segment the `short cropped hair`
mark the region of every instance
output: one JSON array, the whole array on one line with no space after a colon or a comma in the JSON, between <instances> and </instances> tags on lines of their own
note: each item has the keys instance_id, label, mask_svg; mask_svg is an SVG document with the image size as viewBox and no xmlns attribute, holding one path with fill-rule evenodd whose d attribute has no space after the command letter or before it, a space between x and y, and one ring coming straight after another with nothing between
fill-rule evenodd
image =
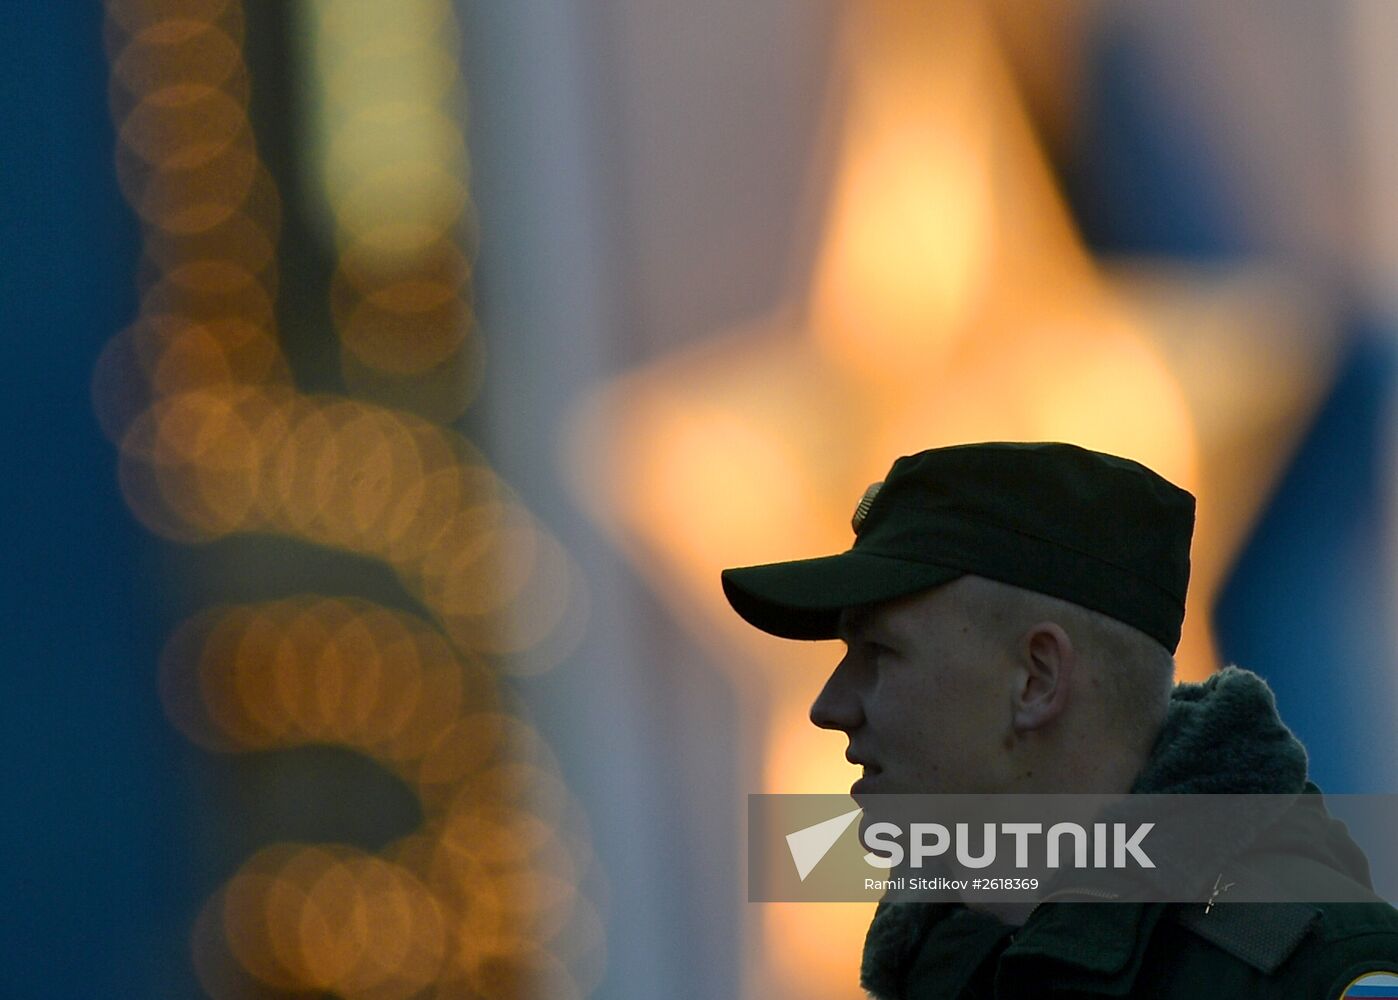
<instances>
[{"instance_id":1,"label":"short cropped hair","mask_svg":"<svg viewBox=\"0 0 1398 1000\"><path fill-rule=\"evenodd\" d=\"M972 616L993 637L1002 637L1006 643L1016 643L1027 629L1040 622L1053 621L1066 631L1080 659L1100 682L1108 725L1129 744L1151 739L1165 718L1174 681L1175 663L1172 653L1159 642L1134 627L1109 616L1059 598L980 577L964 578L963 598Z\"/></svg>"}]
</instances>

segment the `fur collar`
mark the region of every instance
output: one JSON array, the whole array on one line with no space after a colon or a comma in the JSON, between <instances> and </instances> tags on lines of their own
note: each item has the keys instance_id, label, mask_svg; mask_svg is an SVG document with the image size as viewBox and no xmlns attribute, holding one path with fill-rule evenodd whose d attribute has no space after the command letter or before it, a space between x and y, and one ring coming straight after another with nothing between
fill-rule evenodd
<instances>
[{"instance_id":1,"label":"fur collar","mask_svg":"<svg viewBox=\"0 0 1398 1000\"><path fill-rule=\"evenodd\" d=\"M1134 793L1203 794L1298 794L1304 790L1307 772L1306 750L1278 717L1274 696L1264 680L1250 671L1229 666L1199 684L1179 684L1174 688L1167 717L1147 764L1131 788Z\"/></svg>"},{"instance_id":2,"label":"fur collar","mask_svg":"<svg viewBox=\"0 0 1398 1000\"><path fill-rule=\"evenodd\" d=\"M1274 696L1265 681L1252 672L1229 666L1200 684L1182 683L1174 688L1166 720L1149 759L1131 789L1135 793L1222 793L1292 795L1301 793L1306 786L1307 760L1305 749L1278 718ZM910 968L933 925L964 908L956 904L881 903L866 936L860 983L875 997L901 997Z\"/></svg>"}]
</instances>

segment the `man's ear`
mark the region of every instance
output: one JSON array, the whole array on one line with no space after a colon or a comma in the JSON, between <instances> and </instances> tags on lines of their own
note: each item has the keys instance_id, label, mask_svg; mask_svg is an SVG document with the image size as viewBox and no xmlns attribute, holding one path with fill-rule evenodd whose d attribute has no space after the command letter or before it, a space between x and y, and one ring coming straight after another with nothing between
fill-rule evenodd
<instances>
[{"instance_id":1,"label":"man's ear","mask_svg":"<svg viewBox=\"0 0 1398 1000\"><path fill-rule=\"evenodd\" d=\"M1018 734L1040 729L1054 722L1062 713L1067 705L1076 655L1071 639L1061 626L1051 621L1036 623L1024 633L1019 649L1021 665L1013 710L1013 727Z\"/></svg>"}]
</instances>

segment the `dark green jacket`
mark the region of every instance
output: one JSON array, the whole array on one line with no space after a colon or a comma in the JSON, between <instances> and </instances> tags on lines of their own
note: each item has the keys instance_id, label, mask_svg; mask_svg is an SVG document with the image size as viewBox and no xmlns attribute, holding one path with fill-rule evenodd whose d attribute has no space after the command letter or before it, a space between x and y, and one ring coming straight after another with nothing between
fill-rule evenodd
<instances>
[{"instance_id":1,"label":"dark green jacket","mask_svg":"<svg viewBox=\"0 0 1398 1000\"><path fill-rule=\"evenodd\" d=\"M1207 911L1203 904L1050 902L1037 907L1022 927L1007 926L988 914L952 904L884 904L878 909L865 944L862 983L879 1000L1096 996L1224 999L1247 997L1338 1000L1355 979L1374 970L1398 973L1398 910L1376 899L1369 903L1311 904L1214 903ZM1288 871L1302 867L1361 893L1370 884L1367 862L1340 825L1327 817L1307 780L1305 751L1277 717L1271 692L1257 676L1231 667L1199 685L1178 685L1162 735L1132 791L1178 793L1261 793L1302 795L1310 822L1304 835L1225 858L1200 860L1232 882L1269 869L1267 859L1284 853Z\"/></svg>"}]
</instances>

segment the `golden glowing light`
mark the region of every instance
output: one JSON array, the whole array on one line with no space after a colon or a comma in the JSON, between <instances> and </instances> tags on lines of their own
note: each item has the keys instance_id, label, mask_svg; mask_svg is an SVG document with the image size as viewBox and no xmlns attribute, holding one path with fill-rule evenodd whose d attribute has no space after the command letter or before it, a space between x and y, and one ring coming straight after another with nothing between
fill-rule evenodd
<instances>
[{"instance_id":1,"label":"golden glowing light","mask_svg":"<svg viewBox=\"0 0 1398 1000\"><path fill-rule=\"evenodd\" d=\"M452 292L462 289L470 280L470 263L447 229L435 226L413 225L396 222L366 232L344 249L337 277L346 284L345 295L358 293L373 297L382 289L401 284L421 283L430 291L433 301L446 299Z\"/></svg>"},{"instance_id":2,"label":"golden glowing light","mask_svg":"<svg viewBox=\"0 0 1398 1000\"><path fill-rule=\"evenodd\" d=\"M241 969L268 986L328 989L349 997L370 990L408 996L449 961L464 976L495 952L480 943L508 933L513 941L550 942L563 933L577 904L579 868L592 862L586 841L562 835L575 810L547 743L520 719L499 711L494 679L482 666L459 659L426 622L361 601L322 598L212 608L187 621L168 642L161 666L161 696L171 720L190 738L211 749L265 749L328 741L358 748L414 785L429 817L428 834L409 839L382 859L330 846L268 848L252 859L225 887L221 922Z\"/></svg>"},{"instance_id":3,"label":"golden glowing light","mask_svg":"<svg viewBox=\"0 0 1398 1000\"><path fill-rule=\"evenodd\" d=\"M977 27L960 5L926 5L896 17L854 19L852 44L865 51L878 51L878 59L853 59L846 133L820 257L814 277L812 321L816 341L840 363L871 379L907 379L930 369L951 346L985 288L993 261L994 200L988 168L996 136L992 117L982 112L986 52L977 44L937 46L936 58L927 58L938 34L963 38Z\"/></svg>"},{"instance_id":4,"label":"golden glowing light","mask_svg":"<svg viewBox=\"0 0 1398 1000\"><path fill-rule=\"evenodd\" d=\"M301 982L295 954L283 943L296 937L277 939L276 930L294 930L299 901L293 897L301 894L283 872L298 855L297 845L282 844L263 849L247 861L222 889L221 919L228 948L240 966L254 978L275 988L294 989Z\"/></svg>"},{"instance_id":5,"label":"golden glowing light","mask_svg":"<svg viewBox=\"0 0 1398 1000\"><path fill-rule=\"evenodd\" d=\"M112 80L133 96L158 92L166 81L177 79L233 92L246 101L248 77L239 44L223 28L209 20L172 18L155 21L136 33L112 64Z\"/></svg>"},{"instance_id":6,"label":"golden glowing light","mask_svg":"<svg viewBox=\"0 0 1398 1000\"><path fill-rule=\"evenodd\" d=\"M270 285L275 279L268 271L276 253L271 234L276 229L275 220L265 225L254 220L253 213L241 209L250 203L274 201L270 179L261 165L253 161L253 173L244 187L236 162L226 174L205 170L170 177L171 184L162 186L152 179L133 196L140 214L149 215L152 225L144 244L147 260L160 271L171 270L180 260L220 257L240 266Z\"/></svg>"},{"instance_id":7,"label":"golden glowing light","mask_svg":"<svg viewBox=\"0 0 1398 1000\"><path fill-rule=\"evenodd\" d=\"M453 222L463 206L464 185L459 178L466 157L462 135L452 118L427 100L413 99L392 102L364 94L371 100L340 120L326 153L326 183L339 226L353 239L387 222L429 227ZM354 197L367 187L390 203L371 209L369 197ZM403 53L405 59L412 59L413 51ZM424 48L434 43L424 38Z\"/></svg>"},{"instance_id":8,"label":"golden glowing light","mask_svg":"<svg viewBox=\"0 0 1398 1000\"><path fill-rule=\"evenodd\" d=\"M109 24L118 27L128 34L137 34L153 25L173 19L190 20L202 24L218 24L226 26L230 20L242 27L241 4L233 0L182 0L177 6L168 0L107 0L105 7ZM241 41L241 30L237 38Z\"/></svg>"},{"instance_id":9,"label":"golden glowing light","mask_svg":"<svg viewBox=\"0 0 1398 1000\"><path fill-rule=\"evenodd\" d=\"M466 147L460 125L458 76L450 47L456 35L455 19L446 0L420 0L410 7L414 15L386 19L371 5L322 2L313 3L316 27L313 50L320 128L319 180L326 194L335 240L342 250L332 297L333 313L346 361L345 376L360 391L447 419L461 412L476 384L481 352L474 342L469 280L471 267L462 226L468 208ZM395 380L432 377L437 391L407 399L393 389Z\"/></svg>"},{"instance_id":10,"label":"golden glowing light","mask_svg":"<svg viewBox=\"0 0 1398 1000\"><path fill-rule=\"evenodd\" d=\"M316 742L341 742L387 760L402 762L424 759L416 780L428 784L458 781L470 767L449 768L444 759L467 760L478 768L507 733L507 724L491 714L499 701L491 673L478 663L460 658L421 620L364 602L324 598L303 599L212 609L189 620L171 638L162 661L162 685L168 713L179 728L202 745L223 749L253 749Z\"/></svg>"},{"instance_id":11,"label":"golden glowing light","mask_svg":"<svg viewBox=\"0 0 1398 1000\"><path fill-rule=\"evenodd\" d=\"M201 83L183 82L145 93L122 123L119 134L121 144L151 165L175 169L192 169L208 163L242 137L245 142L249 126L244 108L235 98L218 87Z\"/></svg>"},{"instance_id":12,"label":"golden glowing light","mask_svg":"<svg viewBox=\"0 0 1398 1000\"><path fill-rule=\"evenodd\" d=\"M360 362L378 370L394 374L409 375L428 371L447 360L460 349L472 320L470 307L457 296L457 290L450 285L423 280L409 280L377 289L370 297L357 302L349 309L341 328L344 342Z\"/></svg>"},{"instance_id":13,"label":"golden glowing light","mask_svg":"<svg viewBox=\"0 0 1398 1000\"><path fill-rule=\"evenodd\" d=\"M386 561L425 610L426 618L356 599L315 596L211 607L183 622L164 647L159 674L160 699L171 724L200 747L223 753L339 744L373 759L412 788L423 810L423 828L379 855L336 844L268 846L249 859L200 911L190 942L196 973L210 997L313 992L369 1000L406 1000L479 982L497 993L509 983L577 993L569 967L544 946L555 940L595 984L605 951L595 910L579 893L575 874L593 863L579 813L541 736L506 710L499 673L546 669L567 654L582 622L578 568L471 445L439 423L458 414L480 380L482 348L473 331L465 144L458 120L451 4L317 4L317 49L330 89L325 167L340 261L329 306L342 342L345 382L374 401L299 393L276 334L278 196L249 124L242 5L234 0L109 0L107 26L118 183L144 227L140 315L108 344L93 373L93 403L102 431L118 446L118 479L129 508L149 530L176 542L199 543L248 532L270 533ZM578 940L558 939L563 923L579 912L594 916Z\"/></svg>"},{"instance_id":14,"label":"golden glowing light","mask_svg":"<svg viewBox=\"0 0 1398 1000\"><path fill-rule=\"evenodd\" d=\"M270 328L274 318L274 305L270 289L256 274L230 261L200 260L179 265L165 272L145 290L141 303L142 311L148 315L177 315L197 319L239 318L263 328Z\"/></svg>"},{"instance_id":15,"label":"golden glowing light","mask_svg":"<svg viewBox=\"0 0 1398 1000\"><path fill-rule=\"evenodd\" d=\"M124 193L142 219L170 234L186 236L203 232L233 218L250 193L257 178L260 165L254 153L244 145L229 145L208 161L190 165L163 164L151 170L147 164L133 163L124 155L118 158L118 177Z\"/></svg>"},{"instance_id":16,"label":"golden glowing light","mask_svg":"<svg viewBox=\"0 0 1398 1000\"><path fill-rule=\"evenodd\" d=\"M222 343L204 327L166 326L172 341L155 370L145 377L152 404L130 422L121 441L120 479L130 507L151 530L178 541L202 541L241 531L270 529L389 560L437 613L455 640L467 648L498 657L557 647L542 662L545 667L565 653L582 622L582 590L573 561L485 466L455 458L447 433L382 408L347 400L305 397L243 384L229 367L235 363L256 370L272 363L253 327L230 320ZM141 342L118 342L106 358L114 375L99 377L93 390L104 426L116 430L141 401L119 396L130 389L119 373L141 364ZM160 396L156 391L165 384L201 384L206 387ZM240 332L246 337L237 354L227 348ZM521 669L539 669L539 661L520 660Z\"/></svg>"},{"instance_id":17,"label":"golden glowing light","mask_svg":"<svg viewBox=\"0 0 1398 1000\"><path fill-rule=\"evenodd\" d=\"M228 943L228 935L223 918L225 894L219 891L205 901L193 923L190 935L190 952L195 975L204 994L215 1000L239 1000L260 991L264 988L233 955Z\"/></svg>"},{"instance_id":18,"label":"golden glowing light","mask_svg":"<svg viewBox=\"0 0 1398 1000\"><path fill-rule=\"evenodd\" d=\"M448 432L381 406L296 396L274 336L272 247L279 211L255 152L243 107L246 72L235 49L242 25L237 6L219 5L219 24L188 14L162 17L156 4L112 10L115 21L134 33L114 55L114 90L126 99L118 164L125 192L150 222L157 270L147 281L140 320L109 345L94 376L94 401L105 431L121 444L120 479L130 506L150 529L170 539L196 543L243 531L271 530L390 560L408 583L418 585L459 643L500 657L535 651L526 669L540 669L565 654L580 628L578 573L560 547L512 500L500 508L508 523L498 533L489 527L501 490L491 473ZM387 377L423 374L430 386L421 398L440 399L442 379L468 387L481 355L470 330L470 259L451 233L463 210L464 175L433 141L460 147L460 131L446 115L450 88L439 65L427 74L435 83L411 109L374 97L369 106L383 120L438 136L430 141L376 128L349 129L333 168L348 186L397 182L420 195L425 189L413 163L450 174L452 191L441 211L420 217L399 212L350 239L336 279L333 311L339 319L351 382L373 368ZM444 35L402 25L381 35L372 14L326 14L336 36L396 61L441 48ZM378 148L422 153L391 168L409 171L396 181L382 164L361 159ZM422 24L453 24L449 8L437 6ZM197 129L185 121L197 111Z\"/></svg>"}]
</instances>

